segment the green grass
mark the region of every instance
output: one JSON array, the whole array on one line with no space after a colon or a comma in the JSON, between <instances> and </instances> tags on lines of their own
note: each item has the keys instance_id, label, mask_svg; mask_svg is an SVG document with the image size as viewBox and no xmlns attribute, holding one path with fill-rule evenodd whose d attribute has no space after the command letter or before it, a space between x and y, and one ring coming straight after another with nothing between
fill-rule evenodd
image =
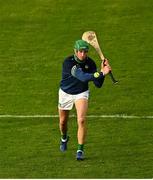
<instances>
[{"instance_id":1,"label":"green grass","mask_svg":"<svg viewBox=\"0 0 153 180\"><path fill-rule=\"evenodd\" d=\"M113 86L108 75L102 89L97 89L90 83L91 94L88 114L97 115L109 114L146 115L153 115L152 105L153 99L153 77L152 79L153 56L152 52L153 46L153 22L152 0L103 0L84 2L80 0L76 1L62 0L18 0L14 1L10 0L0 1L0 114L25 115L44 114L48 115L57 114L58 92L62 62L65 57L73 53L73 45L75 40L79 39L84 31L89 30L96 30L99 40L105 55L109 59L113 69L114 75L119 81L118 86ZM80 163L75 161L75 155L77 143L76 136L76 122L75 118L71 118L69 128L70 137L69 150L62 155L59 151L59 141L58 118L27 118L23 119L9 118L0 118L0 178L152 178L153 160L152 147L153 149L152 136L153 126L152 119L112 119L88 118L88 131L87 142L85 147L86 153L86 161ZM92 47L88 54L95 59L98 66L100 66L100 62L98 56Z\"/></svg>"},{"instance_id":2,"label":"green grass","mask_svg":"<svg viewBox=\"0 0 153 180\"><path fill-rule=\"evenodd\" d=\"M75 159L76 145L76 124L75 119L71 118L69 126L70 139L68 151L62 154L59 150L59 141L57 119L39 119L4 119L0 121L1 135L1 158L0 156L1 166L0 177L3 178L152 178L152 150L153 146L152 141L153 136L152 131L153 122L151 120L139 119L135 120L111 119L105 119L105 120L97 118L95 123L95 119L88 119L88 134L86 146L86 159L82 162L77 162Z\"/></svg>"}]
</instances>

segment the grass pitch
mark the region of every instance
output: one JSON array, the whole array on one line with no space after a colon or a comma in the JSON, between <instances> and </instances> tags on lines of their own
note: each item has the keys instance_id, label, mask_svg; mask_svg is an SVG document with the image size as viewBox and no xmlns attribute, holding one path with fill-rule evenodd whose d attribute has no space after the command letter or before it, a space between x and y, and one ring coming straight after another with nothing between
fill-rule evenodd
<instances>
[{"instance_id":1,"label":"grass pitch","mask_svg":"<svg viewBox=\"0 0 153 180\"><path fill-rule=\"evenodd\" d=\"M97 89L90 83L91 94L88 114L97 115L110 114L117 114L138 115L142 116L153 115L152 106L153 99L152 56L153 43L152 40L153 28L152 24L153 18L152 8L153 4L152 0L135 0L131 1L127 0L99 0L95 2L82 3L81 0L76 1L60 0L55 1L51 0L22 0L10 1L0 1L0 109L0 114L25 115L45 114L50 115L57 114L57 103L59 82L61 78L61 68L63 59L67 56L73 53L73 45L75 40L79 39L84 31L93 30L97 32L98 38L105 56L109 59L113 69L114 75L119 81L118 86L113 86L108 75L102 89ZM62 154L59 150L59 141L58 118L0 118L0 178L152 178L153 160L153 145L152 141L153 123L152 119L122 119L116 118L112 119L88 118L88 131L87 142L85 147L86 159L84 162L76 162L75 157L77 144L76 135L76 118L70 118L69 131L70 137L69 148L67 152ZM95 51L91 48L89 55L96 60L97 65L100 66L100 62L98 56Z\"/></svg>"},{"instance_id":2,"label":"grass pitch","mask_svg":"<svg viewBox=\"0 0 153 180\"><path fill-rule=\"evenodd\" d=\"M57 119L40 118L34 119L28 119L4 119L0 121L1 134L1 166L0 177L3 178L151 178L152 174L152 147L153 149L152 140L153 137L152 132L152 128L153 124L152 120L138 119L135 120L131 119L99 119L101 118L93 119L88 119L88 131L87 142L85 147L86 159L81 162L77 162L75 158L77 145L76 138L76 123L74 118L70 118L69 131L70 139L67 152L63 153L59 152L59 137Z\"/></svg>"}]
</instances>

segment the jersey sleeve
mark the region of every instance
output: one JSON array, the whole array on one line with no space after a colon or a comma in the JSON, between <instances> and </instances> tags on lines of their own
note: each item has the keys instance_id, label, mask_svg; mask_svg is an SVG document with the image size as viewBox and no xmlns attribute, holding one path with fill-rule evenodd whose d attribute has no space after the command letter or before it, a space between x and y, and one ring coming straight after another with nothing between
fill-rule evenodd
<instances>
[{"instance_id":1,"label":"jersey sleeve","mask_svg":"<svg viewBox=\"0 0 153 180\"><path fill-rule=\"evenodd\" d=\"M83 82L93 81L96 87L101 87L103 83L104 79L104 77L103 73L96 72L90 73L83 72L83 71L80 67L79 65L74 65L71 70L71 72L72 76L73 76Z\"/></svg>"},{"instance_id":2,"label":"jersey sleeve","mask_svg":"<svg viewBox=\"0 0 153 180\"><path fill-rule=\"evenodd\" d=\"M100 78L95 78L93 81L94 85L98 88L102 87L105 77L101 71L100 75L101 73L103 76L98 77ZM97 72L97 68L95 63L96 62L92 61L92 71L90 72L94 73Z\"/></svg>"},{"instance_id":3,"label":"jersey sleeve","mask_svg":"<svg viewBox=\"0 0 153 180\"><path fill-rule=\"evenodd\" d=\"M95 80L93 81L94 85L98 88L102 87L105 77L102 72L101 75L102 73L102 77L100 78L93 79Z\"/></svg>"}]
</instances>

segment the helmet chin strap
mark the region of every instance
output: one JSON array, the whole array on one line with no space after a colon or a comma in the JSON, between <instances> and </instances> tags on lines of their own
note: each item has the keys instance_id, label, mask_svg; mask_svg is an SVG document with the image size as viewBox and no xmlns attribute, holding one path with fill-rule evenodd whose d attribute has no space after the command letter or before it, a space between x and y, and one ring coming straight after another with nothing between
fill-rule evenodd
<instances>
[{"instance_id":1,"label":"helmet chin strap","mask_svg":"<svg viewBox=\"0 0 153 180\"><path fill-rule=\"evenodd\" d=\"M74 49L74 58L77 62L78 60L81 61L77 56L76 53L77 55L77 51L78 50Z\"/></svg>"}]
</instances>

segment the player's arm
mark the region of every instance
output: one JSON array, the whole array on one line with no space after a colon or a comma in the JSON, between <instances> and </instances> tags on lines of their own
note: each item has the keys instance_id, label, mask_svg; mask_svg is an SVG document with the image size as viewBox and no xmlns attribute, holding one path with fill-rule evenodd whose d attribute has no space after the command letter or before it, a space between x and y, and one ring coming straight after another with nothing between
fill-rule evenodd
<instances>
[{"instance_id":1,"label":"player's arm","mask_svg":"<svg viewBox=\"0 0 153 180\"><path fill-rule=\"evenodd\" d=\"M102 72L104 77L111 71L111 68L109 64L107 59L105 59L103 63L101 65L101 74ZM96 79L93 81L96 87L100 88L103 84L104 80L104 78L96 78L98 79ZM96 64L95 66L95 70L93 71L96 71Z\"/></svg>"},{"instance_id":2,"label":"player's arm","mask_svg":"<svg viewBox=\"0 0 153 180\"><path fill-rule=\"evenodd\" d=\"M100 72L88 73L83 72L81 68L78 66L76 65L72 67L71 72L72 76L76 77L78 79L83 82L94 81L95 83L95 80L101 79L105 79L104 78L103 72L98 73ZM96 85L99 83L94 84Z\"/></svg>"}]
</instances>

